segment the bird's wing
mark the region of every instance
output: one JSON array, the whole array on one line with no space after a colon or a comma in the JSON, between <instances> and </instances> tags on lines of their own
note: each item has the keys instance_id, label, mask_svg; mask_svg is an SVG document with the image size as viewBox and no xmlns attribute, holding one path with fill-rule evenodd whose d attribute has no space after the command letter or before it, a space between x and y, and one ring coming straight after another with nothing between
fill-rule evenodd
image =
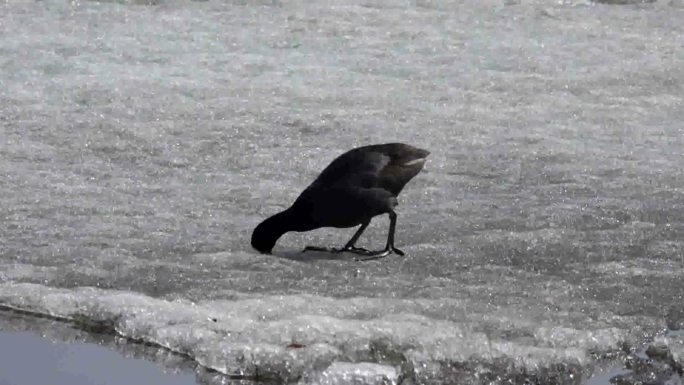
<instances>
[{"instance_id":1,"label":"bird's wing","mask_svg":"<svg viewBox=\"0 0 684 385\"><path fill-rule=\"evenodd\" d=\"M353 186L365 188L380 187L397 196L408 181L414 177L422 169L429 152L399 143L389 143L380 145L373 145L357 148L343 154L334 160L322 172L309 188L349 187Z\"/></svg>"},{"instance_id":2,"label":"bird's wing","mask_svg":"<svg viewBox=\"0 0 684 385\"><path fill-rule=\"evenodd\" d=\"M376 184L375 180L384 168L390 163L391 159L388 155L380 152L358 151L353 151L344 154L336 159L327 167L322 172L312 184L311 187L326 186L328 187L356 185L366 187L372 187Z\"/></svg>"}]
</instances>

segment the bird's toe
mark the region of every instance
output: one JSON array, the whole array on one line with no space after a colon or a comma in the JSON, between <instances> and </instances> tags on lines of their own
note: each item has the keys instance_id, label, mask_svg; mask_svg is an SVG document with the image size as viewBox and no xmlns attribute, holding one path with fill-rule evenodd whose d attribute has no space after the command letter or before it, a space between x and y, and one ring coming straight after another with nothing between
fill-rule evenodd
<instances>
[{"instance_id":1,"label":"bird's toe","mask_svg":"<svg viewBox=\"0 0 684 385\"><path fill-rule=\"evenodd\" d=\"M379 259L383 258L389 255L392 251L389 249L384 249L386 250L374 251L369 252L365 258L361 257L357 257L356 256L355 261L367 261Z\"/></svg>"},{"instance_id":2,"label":"bird's toe","mask_svg":"<svg viewBox=\"0 0 684 385\"><path fill-rule=\"evenodd\" d=\"M363 248L352 246L350 247L346 247L343 251L361 255L372 255L374 252L370 250Z\"/></svg>"}]
</instances>

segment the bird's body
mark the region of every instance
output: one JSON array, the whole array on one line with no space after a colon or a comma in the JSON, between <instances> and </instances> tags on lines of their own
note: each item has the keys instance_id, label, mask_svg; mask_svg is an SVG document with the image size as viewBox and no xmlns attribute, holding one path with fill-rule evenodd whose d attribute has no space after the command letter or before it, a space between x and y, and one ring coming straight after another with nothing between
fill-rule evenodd
<instances>
[{"instance_id":1,"label":"bird's body","mask_svg":"<svg viewBox=\"0 0 684 385\"><path fill-rule=\"evenodd\" d=\"M386 255L393 251L403 254L400 250L394 248L393 241L396 216L393 209L397 204L397 197L407 182L413 178L422 169L429 152L401 143L390 143L356 148L345 153L337 158L303 191L290 208L267 219L257 226L252 235L252 247L263 253L269 253L279 237L287 231L307 231L323 227L345 228L362 225L343 249L327 249L309 246L306 250L348 251L366 255ZM354 247L355 242L368 225L373 217L385 213L390 215L390 232L385 250L374 252Z\"/></svg>"}]
</instances>

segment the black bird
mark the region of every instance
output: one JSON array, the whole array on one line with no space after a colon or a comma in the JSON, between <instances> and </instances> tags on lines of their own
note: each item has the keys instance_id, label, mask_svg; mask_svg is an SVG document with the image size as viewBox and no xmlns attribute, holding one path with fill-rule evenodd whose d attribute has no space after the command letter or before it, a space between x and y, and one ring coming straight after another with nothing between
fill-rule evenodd
<instances>
[{"instance_id":1,"label":"black bird","mask_svg":"<svg viewBox=\"0 0 684 385\"><path fill-rule=\"evenodd\" d=\"M303 191L290 208L263 221L253 231L251 243L254 248L262 253L270 253L276 242L284 233L291 231L303 232L323 227L345 228L359 225L361 226L342 249L307 246L303 251L312 250L338 252L350 252L367 256L371 259L384 257L394 252L400 255L405 254L394 246L394 238L397 216L393 208L397 206L397 197L403 188L423 167L429 152L406 144L398 143L390 143L355 148L338 157ZM386 247L382 250L372 251L355 247L355 243L366 228L373 217L385 213L389 214L390 224Z\"/></svg>"}]
</instances>

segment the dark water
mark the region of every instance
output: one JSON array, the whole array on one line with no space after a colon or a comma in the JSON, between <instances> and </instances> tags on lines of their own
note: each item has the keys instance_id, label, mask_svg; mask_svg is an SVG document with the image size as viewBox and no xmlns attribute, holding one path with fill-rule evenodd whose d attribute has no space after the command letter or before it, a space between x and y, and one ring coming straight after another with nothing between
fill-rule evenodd
<instances>
[{"instance_id":1,"label":"dark water","mask_svg":"<svg viewBox=\"0 0 684 385\"><path fill-rule=\"evenodd\" d=\"M144 349L152 350L153 348L124 343L111 336L88 334L71 328L60 323L14 315L0 312L0 385L42 384L47 385L107 385L111 384L188 385L198 384L190 367L165 368L164 366L139 357ZM8 328L9 322L13 322L14 326ZM139 353L133 353L137 348Z\"/></svg>"}]
</instances>

